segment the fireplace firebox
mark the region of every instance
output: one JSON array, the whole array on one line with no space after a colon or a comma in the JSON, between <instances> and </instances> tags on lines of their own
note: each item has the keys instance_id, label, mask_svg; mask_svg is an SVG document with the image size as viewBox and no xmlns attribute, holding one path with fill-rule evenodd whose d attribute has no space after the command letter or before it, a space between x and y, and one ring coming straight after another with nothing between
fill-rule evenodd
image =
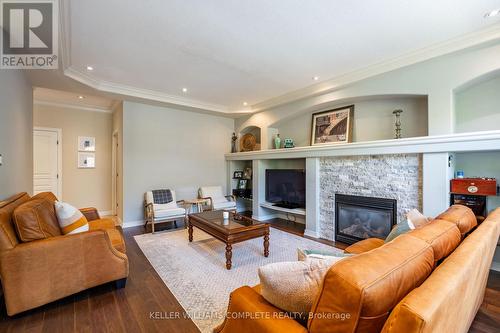
<instances>
[{"instance_id":1,"label":"fireplace firebox","mask_svg":"<svg viewBox=\"0 0 500 333\"><path fill-rule=\"evenodd\" d=\"M385 239L392 229L393 225L397 223L397 200L391 199L335 194L335 240L343 243L352 244L363 239L375 237Z\"/></svg>"}]
</instances>

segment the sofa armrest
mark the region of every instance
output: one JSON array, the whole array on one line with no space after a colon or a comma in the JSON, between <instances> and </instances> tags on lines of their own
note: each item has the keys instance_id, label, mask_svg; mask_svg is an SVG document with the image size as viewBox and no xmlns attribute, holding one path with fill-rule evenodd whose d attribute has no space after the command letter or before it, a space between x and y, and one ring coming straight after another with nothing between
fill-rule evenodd
<instances>
[{"instance_id":1,"label":"sofa armrest","mask_svg":"<svg viewBox=\"0 0 500 333\"><path fill-rule=\"evenodd\" d=\"M19 244L12 249L0 253L0 277L3 286L8 315L12 315L47 303L95 286L127 277L129 269L127 256L114 248L106 231L102 230L95 230L87 232L55 237Z\"/></svg>"},{"instance_id":2,"label":"sofa armrest","mask_svg":"<svg viewBox=\"0 0 500 333\"><path fill-rule=\"evenodd\" d=\"M224 197L227 199L229 200L227 201L234 201L234 202L236 201L236 197L233 195L228 195Z\"/></svg>"},{"instance_id":3,"label":"sofa armrest","mask_svg":"<svg viewBox=\"0 0 500 333\"><path fill-rule=\"evenodd\" d=\"M229 333L233 332L244 333L262 332L269 333L279 333L283 332L292 333L306 333L307 329L284 312L269 303L257 292L253 289L247 286L243 286L233 291L230 296L229 304L226 319L220 326L214 329L214 333Z\"/></svg>"},{"instance_id":4,"label":"sofa armrest","mask_svg":"<svg viewBox=\"0 0 500 333\"><path fill-rule=\"evenodd\" d=\"M85 216L88 221L91 221L100 219L100 216L96 208L90 207L88 208L84 208L80 209L80 212Z\"/></svg>"},{"instance_id":5,"label":"sofa armrest","mask_svg":"<svg viewBox=\"0 0 500 333\"><path fill-rule=\"evenodd\" d=\"M379 247L383 245L385 243L384 240L377 238L370 238L363 240L356 243L346 248L343 252L353 254L358 254L366 252Z\"/></svg>"},{"instance_id":6,"label":"sofa armrest","mask_svg":"<svg viewBox=\"0 0 500 333\"><path fill-rule=\"evenodd\" d=\"M209 201L210 203L210 209L213 210L214 210L213 200L212 197L200 197L200 199Z\"/></svg>"}]
</instances>

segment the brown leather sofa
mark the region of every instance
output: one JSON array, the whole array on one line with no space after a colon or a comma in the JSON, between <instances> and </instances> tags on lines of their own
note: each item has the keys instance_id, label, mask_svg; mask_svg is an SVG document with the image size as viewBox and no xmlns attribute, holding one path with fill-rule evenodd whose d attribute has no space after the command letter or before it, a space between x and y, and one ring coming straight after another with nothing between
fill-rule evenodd
<instances>
[{"instance_id":1,"label":"brown leather sofa","mask_svg":"<svg viewBox=\"0 0 500 333\"><path fill-rule=\"evenodd\" d=\"M231 293L226 320L213 331L218 333L275 332L364 332L407 333L420 332L467 332L483 300L489 270L500 233L500 209L495 210L476 228L477 222L471 210L463 206L453 206L426 226L400 236L388 243L370 239L353 245L345 250L358 254L345 259L332 266L326 275L306 323L301 323L267 302L259 293L259 286L252 288L245 286L237 289Z\"/></svg>"},{"instance_id":2,"label":"brown leather sofa","mask_svg":"<svg viewBox=\"0 0 500 333\"><path fill-rule=\"evenodd\" d=\"M89 231L70 235L60 235L24 242L19 237L20 231L13 221L14 210L22 204L35 200L52 203L46 207L52 207L53 202L57 198L51 193L41 193L32 198L26 193L20 193L0 202L0 277L8 315L13 315L45 304L92 287L112 281L117 281L117 287L123 287L129 272L128 259L125 253L125 244L120 231L116 229L112 220L106 219L100 219L97 210L93 208L81 209L82 213L86 216L89 222ZM34 223L40 223L39 219L56 218L54 209L43 209L37 212ZM22 230L24 236L30 236L31 229Z\"/></svg>"}]
</instances>

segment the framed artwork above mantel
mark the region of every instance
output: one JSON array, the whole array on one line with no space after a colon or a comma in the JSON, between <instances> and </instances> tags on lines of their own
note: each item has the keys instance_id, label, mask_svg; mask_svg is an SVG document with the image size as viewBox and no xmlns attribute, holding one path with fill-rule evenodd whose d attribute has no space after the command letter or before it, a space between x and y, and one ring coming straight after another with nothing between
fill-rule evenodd
<instances>
[{"instance_id":1,"label":"framed artwork above mantel","mask_svg":"<svg viewBox=\"0 0 500 333\"><path fill-rule=\"evenodd\" d=\"M315 113L312 116L311 146L320 145L352 142L352 133L353 123L354 105L353 105Z\"/></svg>"}]
</instances>

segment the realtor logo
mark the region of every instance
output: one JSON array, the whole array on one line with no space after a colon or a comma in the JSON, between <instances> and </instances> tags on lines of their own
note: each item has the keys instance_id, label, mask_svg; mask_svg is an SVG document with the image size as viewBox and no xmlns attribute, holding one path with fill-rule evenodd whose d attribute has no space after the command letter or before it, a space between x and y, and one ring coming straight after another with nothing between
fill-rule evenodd
<instances>
[{"instance_id":1,"label":"realtor logo","mask_svg":"<svg viewBox=\"0 0 500 333\"><path fill-rule=\"evenodd\" d=\"M56 69L58 66L58 5L57 0L33 0L29 1L19 0L0 0L1 8L0 22L3 31L2 35L1 50L0 68L27 69Z\"/></svg>"}]
</instances>

